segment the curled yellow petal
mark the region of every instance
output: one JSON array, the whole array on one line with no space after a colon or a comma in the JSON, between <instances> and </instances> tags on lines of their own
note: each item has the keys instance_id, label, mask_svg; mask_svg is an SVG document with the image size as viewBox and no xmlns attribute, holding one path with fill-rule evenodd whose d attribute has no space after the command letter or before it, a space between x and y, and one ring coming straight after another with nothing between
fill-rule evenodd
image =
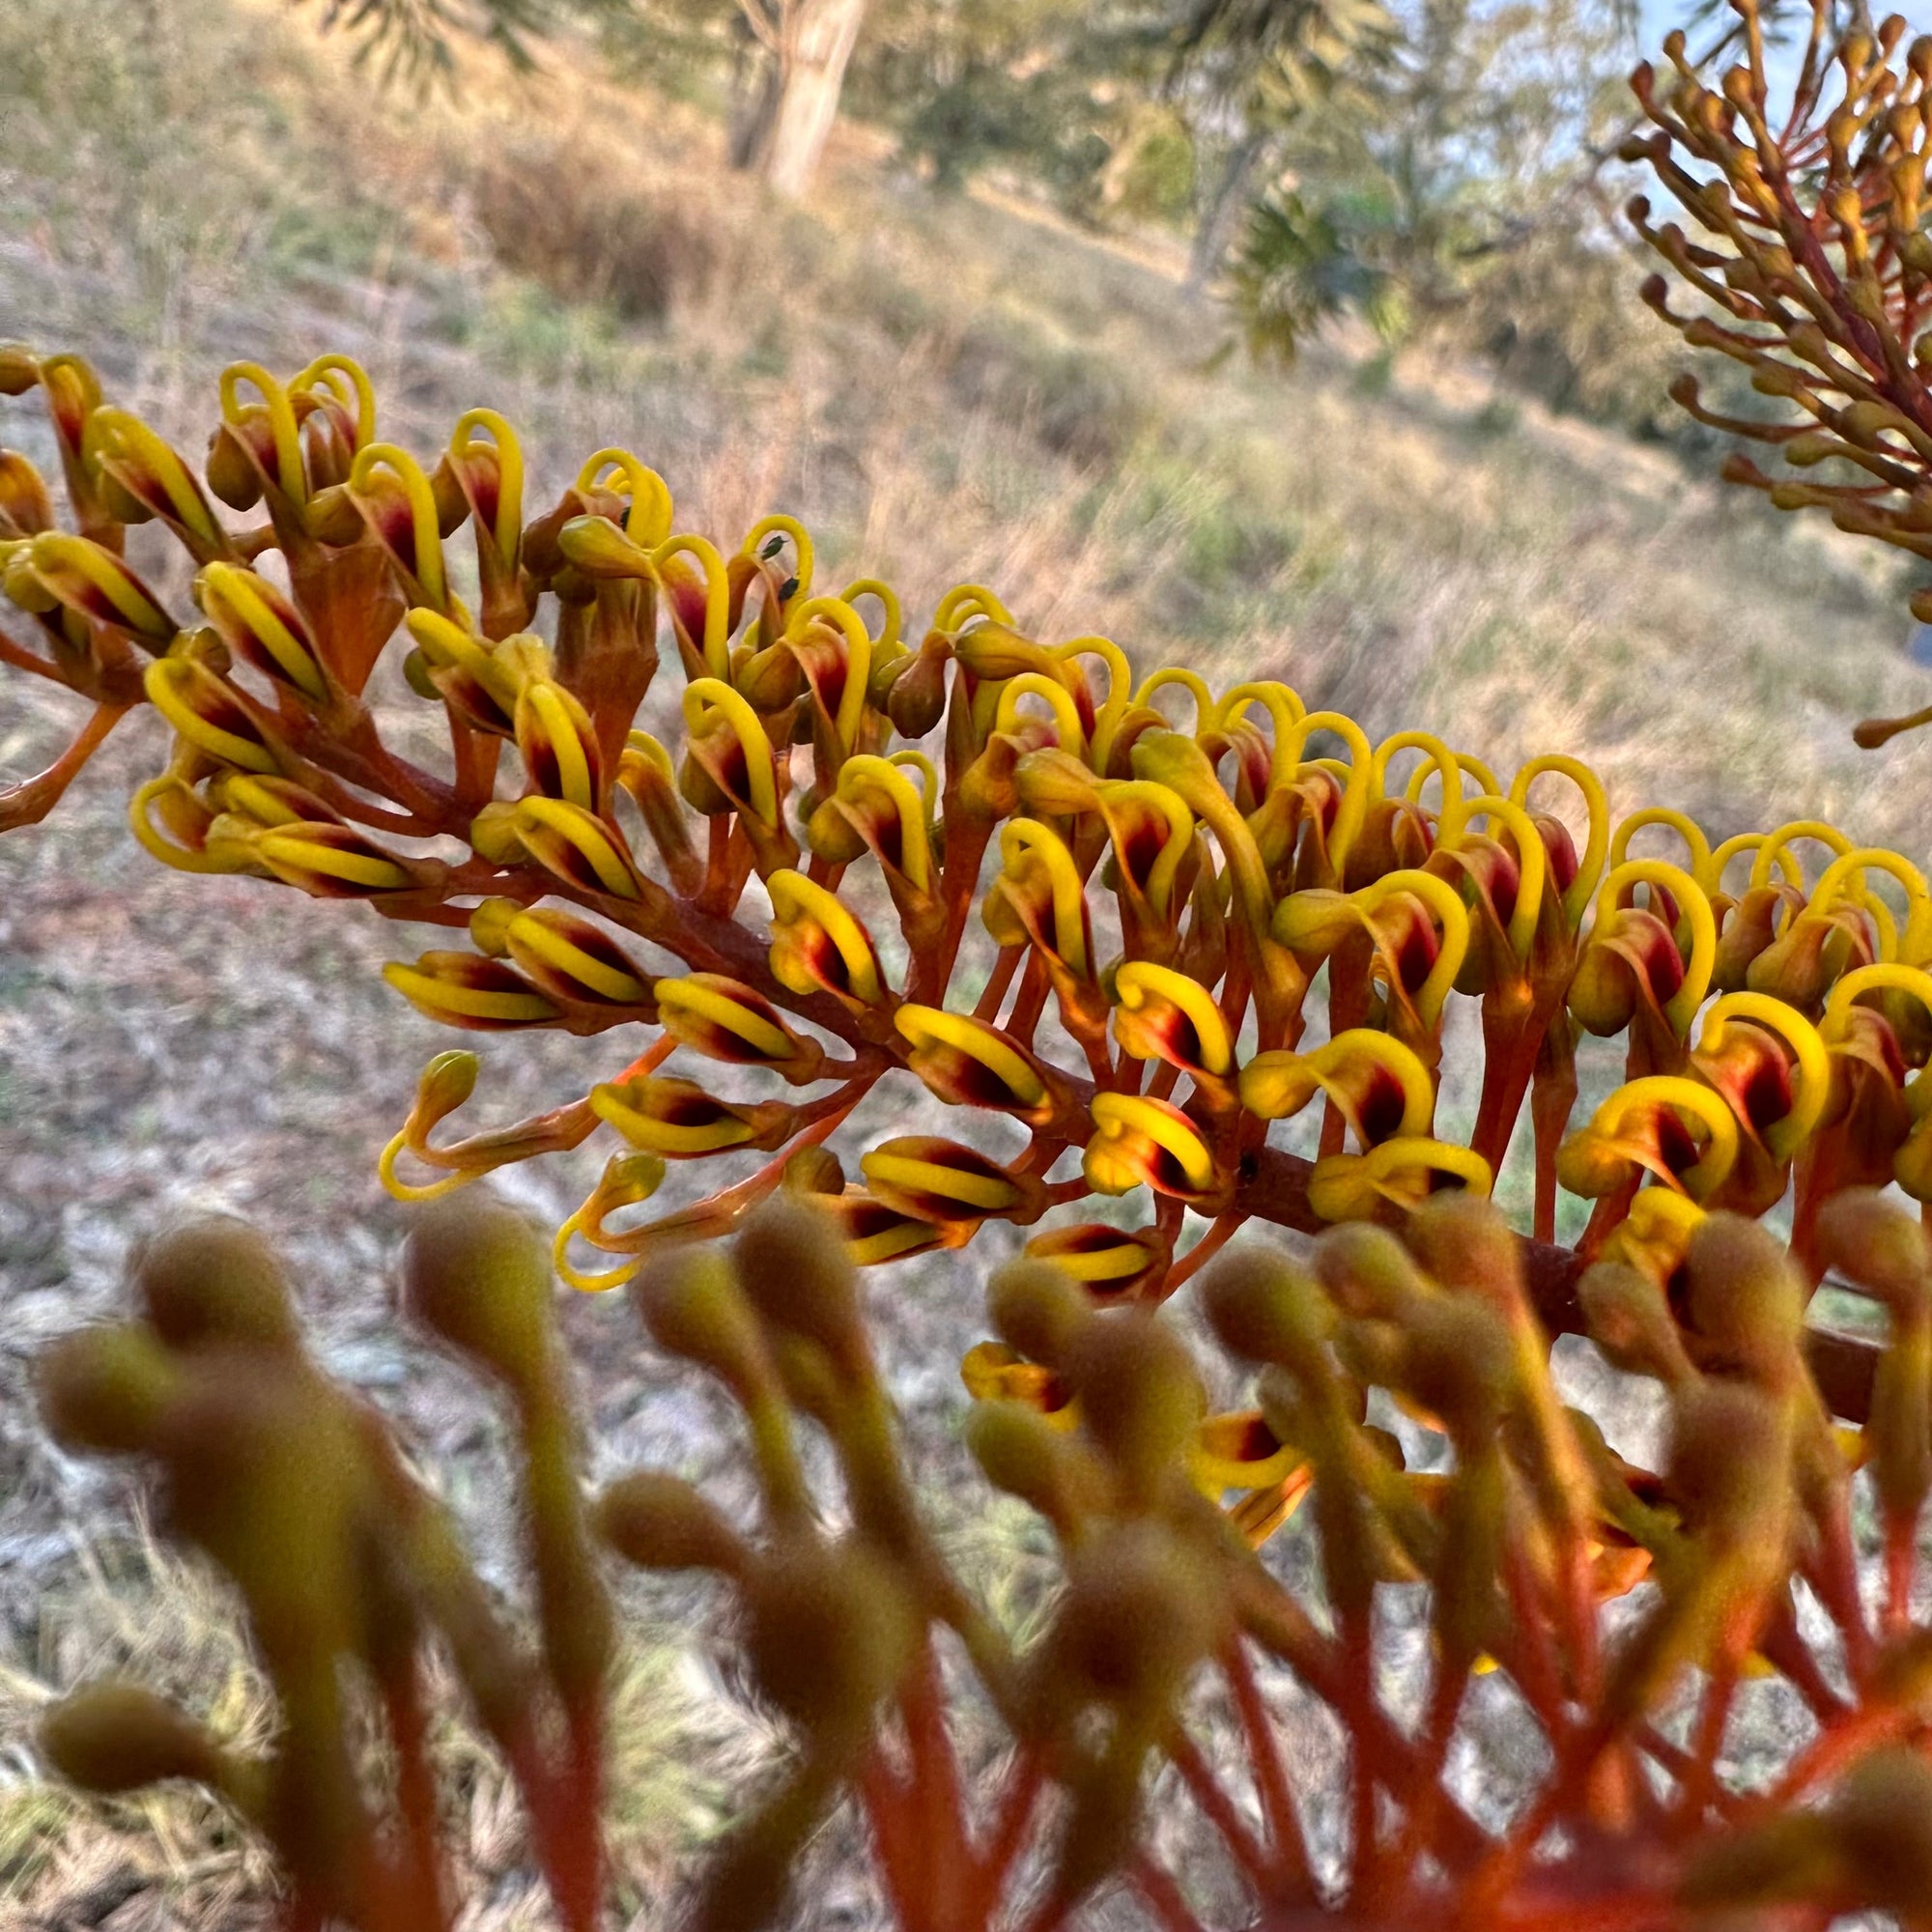
<instances>
[{"instance_id":1,"label":"curled yellow petal","mask_svg":"<svg viewBox=\"0 0 1932 1932\"><path fill-rule=\"evenodd\" d=\"M1141 1184L1184 1198L1208 1194L1217 1179L1216 1163L1189 1118L1169 1103L1145 1096L1103 1092L1094 1095L1090 1110L1094 1129L1083 1155L1083 1171L1090 1185L1103 1193L1119 1196Z\"/></svg>"},{"instance_id":2,"label":"curled yellow petal","mask_svg":"<svg viewBox=\"0 0 1932 1932\"><path fill-rule=\"evenodd\" d=\"M1789 1111L1767 1129L1764 1142L1776 1161L1790 1159L1818 1127L1831 1094L1831 1058L1819 1032L1794 1007L1767 995L1746 991L1721 995L1705 1014L1698 1040L1700 1050L1715 1053L1719 1049L1728 1025L1735 1020L1750 1021L1774 1034L1792 1049L1798 1075Z\"/></svg>"},{"instance_id":3,"label":"curled yellow petal","mask_svg":"<svg viewBox=\"0 0 1932 1932\"><path fill-rule=\"evenodd\" d=\"M1595 922L1599 928L1615 916L1621 893L1640 883L1666 890L1691 927L1691 948L1681 983L1662 1009L1680 1037L1685 1034L1708 991L1717 954L1717 925L1711 903L1702 887L1683 868L1661 860L1636 859L1612 867L1605 877L1596 899Z\"/></svg>"},{"instance_id":4,"label":"curled yellow petal","mask_svg":"<svg viewBox=\"0 0 1932 1932\"><path fill-rule=\"evenodd\" d=\"M534 796L516 802L511 821L518 838L538 862L567 881L630 900L640 896L636 876L611 826L583 809L562 800Z\"/></svg>"},{"instance_id":5,"label":"curled yellow petal","mask_svg":"<svg viewBox=\"0 0 1932 1932\"><path fill-rule=\"evenodd\" d=\"M1233 1065L1234 1048L1225 1020L1211 994L1195 980L1173 969L1147 962L1129 961L1121 966L1115 978L1115 1033L1124 1050L1138 1059L1164 1058L1190 1070L1196 1067L1215 1076L1228 1072ZM1193 1037L1170 1041L1160 1033L1122 1023L1122 1012L1155 1020L1163 1018L1162 1008L1184 1019Z\"/></svg>"},{"instance_id":6,"label":"curled yellow petal","mask_svg":"<svg viewBox=\"0 0 1932 1932\"><path fill-rule=\"evenodd\" d=\"M1564 753L1549 753L1526 761L1516 773L1507 795L1515 803L1527 808L1530 790L1537 778L1548 773L1568 779L1583 798L1588 825L1585 847L1575 878L1565 890L1563 903L1567 923L1573 932L1577 928L1591 901L1605 863L1609 835L1608 799L1601 781L1583 761Z\"/></svg>"},{"instance_id":7,"label":"curled yellow petal","mask_svg":"<svg viewBox=\"0 0 1932 1932\"><path fill-rule=\"evenodd\" d=\"M1362 1154L1336 1154L1318 1161L1309 1183L1309 1202L1318 1216L1332 1222L1375 1217L1385 1203L1408 1209L1446 1186L1488 1197L1492 1187L1492 1174L1487 1162L1469 1149L1423 1137L1405 1137L1388 1141Z\"/></svg>"},{"instance_id":8,"label":"curled yellow petal","mask_svg":"<svg viewBox=\"0 0 1932 1932\"><path fill-rule=\"evenodd\" d=\"M775 870L766 881L773 907L772 971L781 985L803 996L824 988L864 1008L882 1004L886 996L876 953L866 929L833 894L791 868Z\"/></svg>"}]
</instances>

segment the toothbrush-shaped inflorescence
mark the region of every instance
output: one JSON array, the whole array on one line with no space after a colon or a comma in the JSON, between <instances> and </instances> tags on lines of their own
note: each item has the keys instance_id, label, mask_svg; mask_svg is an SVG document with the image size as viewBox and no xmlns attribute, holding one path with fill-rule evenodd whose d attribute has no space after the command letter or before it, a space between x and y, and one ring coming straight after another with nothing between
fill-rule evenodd
<instances>
[{"instance_id":1,"label":"toothbrush-shaped inflorescence","mask_svg":"<svg viewBox=\"0 0 1932 1932\"><path fill-rule=\"evenodd\" d=\"M428 1016L460 1030L557 1029L621 1040L582 1094L512 1126L442 1139L478 1075L470 1053L438 1055L381 1167L395 1193L418 1199L600 1133L619 1148L558 1238L558 1265L581 1288L617 1286L667 1248L726 1232L789 1176L823 1196L863 1264L964 1244L990 1220L1031 1229L1030 1249L1144 1301L1172 1293L1251 1219L1301 1228L1394 1217L1444 1188L1488 1194L1514 1143L1532 1176L1530 1283L1547 1319L1572 1321L1577 1272L1623 1245L1670 1247L1696 1208L1759 1214L1791 1200L1801 1266L1815 1278L1817 1212L1837 1188L1889 1182L1932 1197L1932 1133L1918 1074L1932 1042L1932 897L1917 866L1809 821L1713 842L1682 813L1647 807L1613 823L1603 786L1574 756L1541 755L1505 777L1422 730L1372 744L1357 724L1264 679L1219 693L1183 668L1140 676L1106 639L1037 641L984 587L950 591L915 641L893 591L867 579L826 591L809 534L788 517L763 518L731 549L678 530L662 479L624 450L598 451L551 511L526 523L523 456L504 419L473 410L431 467L379 439L374 392L353 362L327 356L286 383L251 364L227 371L204 479L70 358L6 355L0 378L46 407L75 528L56 528L51 492L21 456L0 468L0 659L91 706L68 753L0 800L0 825L38 819L124 716L157 713L173 750L130 809L141 843L177 869L249 875L447 931L445 943L388 969L390 982ZM855 1147L847 1122L883 1082L925 1086L960 1125ZM130 526L163 525L196 563L192 611L171 611L126 559ZM1478 1016L1484 1060L1473 1119L1459 1127L1439 1104L1445 1032L1460 1003ZM1626 1080L1597 1106L1579 1108L1577 1047L1583 1033L1623 1041ZM709 1162L715 1190L652 1221L638 1216L673 1159ZM1575 1251L1553 1248L1563 1190L1594 1205ZM1271 1123L1306 1114L1311 1160L1271 1143ZM403 672L380 704L369 682L387 652ZM429 757L417 704L433 711L445 751ZM1109 1206L1148 1202L1136 1228Z\"/></svg>"}]
</instances>

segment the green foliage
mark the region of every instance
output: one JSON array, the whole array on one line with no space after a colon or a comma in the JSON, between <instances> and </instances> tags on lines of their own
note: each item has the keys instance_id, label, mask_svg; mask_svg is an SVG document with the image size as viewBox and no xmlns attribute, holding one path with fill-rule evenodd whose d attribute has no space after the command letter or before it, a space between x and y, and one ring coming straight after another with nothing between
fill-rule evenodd
<instances>
[{"instance_id":1,"label":"green foliage","mask_svg":"<svg viewBox=\"0 0 1932 1932\"><path fill-rule=\"evenodd\" d=\"M400 80L413 85L449 84L456 75L456 45L466 40L481 41L522 70L535 65L535 47L573 19L609 20L630 13L634 0L314 0L324 31L346 31L357 39L359 55L372 63L386 83Z\"/></svg>"},{"instance_id":2,"label":"green foliage","mask_svg":"<svg viewBox=\"0 0 1932 1932\"><path fill-rule=\"evenodd\" d=\"M1282 152L1295 193L1264 204L1243 244L1244 269L1232 293L1242 328L1277 349L1338 309L1353 308L1390 338L1444 321L1475 306L1483 283L1521 248L1557 228L1587 231L1572 247L1604 250L1608 237L1588 217L1591 149L1619 111L1622 40L1612 16L1593 0L1563 0L1534 9L1474 0L1425 0L1403 15L1404 40L1397 57L1358 76L1348 99L1300 117Z\"/></svg>"},{"instance_id":3,"label":"green foliage","mask_svg":"<svg viewBox=\"0 0 1932 1932\"><path fill-rule=\"evenodd\" d=\"M903 156L943 189L953 189L991 165L1016 167L1074 201L1109 161L1114 125L1121 115L1120 77L1132 40L1128 13L1114 0L1091 8L1074 0L877 0L848 75L846 101L853 111L896 131Z\"/></svg>"},{"instance_id":4,"label":"green foliage","mask_svg":"<svg viewBox=\"0 0 1932 1932\"><path fill-rule=\"evenodd\" d=\"M1312 207L1298 194L1272 193L1251 209L1229 275L1230 298L1252 356L1287 365L1321 326L1349 311L1363 314L1385 341L1399 337L1406 315L1399 285L1387 271L1372 265L1331 209Z\"/></svg>"}]
</instances>

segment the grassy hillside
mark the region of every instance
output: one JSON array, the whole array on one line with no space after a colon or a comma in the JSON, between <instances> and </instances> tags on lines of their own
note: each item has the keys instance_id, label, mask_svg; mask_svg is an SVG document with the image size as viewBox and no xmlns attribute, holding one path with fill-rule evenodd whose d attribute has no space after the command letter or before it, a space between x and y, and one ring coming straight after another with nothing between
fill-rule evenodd
<instances>
[{"instance_id":1,"label":"grassy hillside","mask_svg":"<svg viewBox=\"0 0 1932 1932\"><path fill-rule=\"evenodd\" d=\"M766 509L801 514L840 574L889 576L920 615L952 582L988 581L1039 636L1107 631L1144 667L1182 661L1217 679L1276 674L1381 731L1422 724L1507 768L1537 750L1581 751L1604 770L1616 803L1689 806L1720 832L1815 813L1914 852L1926 845L1932 742L1857 753L1851 721L1927 702L1932 679L1898 657L1904 600L1885 559L1785 523L1652 451L1496 401L1465 372L1413 365L1378 386L1341 348L1321 350L1290 380L1218 363L1219 319L1183 299L1163 251L1084 235L1023 206L929 196L849 131L810 210L784 209L721 169L721 130L688 106L609 88L564 56L529 84L478 65L457 102L385 101L277 0L8 0L0 9L0 337L86 351L120 398L193 447L212 421L216 369L240 355L286 369L332 348L364 359L386 401L385 436L433 450L464 408L489 401L523 428L540 503L598 446L630 444L669 478L684 525L730 541ZM81 1810L34 1783L15 1728L52 1687L129 1660L238 1723L261 1720L251 1678L207 1587L155 1556L124 1484L52 1457L28 1419L24 1365L41 1339L112 1304L128 1239L166 1207L188 1201L243 1208L291 1246L330 1363L397 1415L492 1551L504 1555L502 1444L447 1368L397 1336L380 1276L396 1224L369 1168L440 1037L374 977L410 936L241 881L177 879L132 847L118 801L162 755L156 732L131 727L50 825L0 841L0 1896L114 1923L155 1893L186 1924L248 1924L261 1876L207 1808L174 1797L127 1811ZM633 1899L659 1898L668 1845L712 1827L710 1770L765 1745L686 1661L651 1651L632 1661L639 1755L623 1770ZM728 1461L715 1414L641 1363L613 1297L567 1311L609 1460ZM973 1309L912 1292L888 1311L888 1338L911 1406L943 1419L958 1401L944 1365L980 1331ZM540 1924L497 1786L452 1735L473 1861L491 1879L491 1926ZM582 1089L583 1044L543 1037L489 1043L486 1081L507 1116ZM0 684L0 781L36 769L66 735L60 696ZM996 1516L983 1567L1023 1615L1031 1546L1011 1519ZM559 1217L600 1159L592 1151L512 1180L540 1211ZM0 435L44 453L23 410L7 409ZM868 1906L833 1890L836 1922L865 1922Z\"/></svg>"}]
</instances>

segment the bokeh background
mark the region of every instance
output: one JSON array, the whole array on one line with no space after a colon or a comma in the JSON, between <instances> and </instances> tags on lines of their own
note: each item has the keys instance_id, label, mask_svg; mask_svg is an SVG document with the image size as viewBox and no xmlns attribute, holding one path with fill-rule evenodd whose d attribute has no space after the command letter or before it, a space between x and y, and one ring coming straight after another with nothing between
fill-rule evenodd
<instances>
[{"instance_id":1,"label":"bokeh background","mask_svg":"<svg viewBox=\"0 0 1932 1932\"><path fill-rule=\"evenodd\" d=\"M0 0L0 339L87 353L118 400L194 453L213 421L215 373L237 357L290 370L329 349L362 359L383 395L385 436L430 454L479 402L519 424L541 505L602 445L635 448L670 482L681 525L729 542L771 508L802 516L836 571L899 585L915 625L954 582L990 582L1037 636L1113 636L1140 668L1180 662L1217 682L1278 676L1371 730L1427 726L1503 769L1548 749L1586 755L1621 810L1649 802L1690 809L1717 835L1809 816L1923 854L1932 746L1856 752L1851 723L1932 702L1932 676L1906 655L1908 569L1715 481L1722 447L1665 400L1682 347L1635 298L1645 267L1618 224L1629 67L1672 21L1585 0L611 0L574 9L399 0L365 25L276 0ZM266 1923L267 1875L212 1808L187 1796L85 1807L38 1780L26 1732L47 1695L100 1668L133 1666L242 1733L270 1719L217 1587L156 1545L130 1482L56 1454L34 1427L26 1366L47 1336L116 1306L129 1243L186 1206L244 1210L285 1245L327 1364L384 1405L509 1585L503 1439L489 1406L394 1322L389 1272L402 1219L373 1170L440 1037L377 977L421 937L254 882L162 873L128 836L122 803L166 753L137 715L47 823L0 841L0 1924L137 1929ZM618 1843L626 1912L663 1924L682 1851L721 1827L730 1778L776 1745L697 1630L701 1594L652 1598L626 1664ZM1011 1619L1032 1615L1050 1573L1037 1530L963 1484L956 1359L980 1332L972 1265L959 1259L881 1273L871 1293L914 1448L954 1548ZM732 1485L735 1450L723 1409L651 1361L614 1295L565 1308L601 1465L649 1462ZM482 1927L547 1923L499 1779L456 1728L443 1739ZM570 1096L629 1056L618 1044L537 1037L489 1039L477 1113L504 1121ZM0 784L40 769L72 726L63 693L0 682ZM834 1825L803 1924L872 1924L878 1915ZM504 1177L539 1217L560 1220L602 1165L599 1145ZM771 39L856 32L843 73L777 71ZM0 439L51 465L33 409L1 404ZM1507 1725L1461 1775L1508 1784ZM155 548L156 582L180 605L186 575ZM1299 1749L1336 1749L1312 1718Z\"/></svg>"}]
</instances>

